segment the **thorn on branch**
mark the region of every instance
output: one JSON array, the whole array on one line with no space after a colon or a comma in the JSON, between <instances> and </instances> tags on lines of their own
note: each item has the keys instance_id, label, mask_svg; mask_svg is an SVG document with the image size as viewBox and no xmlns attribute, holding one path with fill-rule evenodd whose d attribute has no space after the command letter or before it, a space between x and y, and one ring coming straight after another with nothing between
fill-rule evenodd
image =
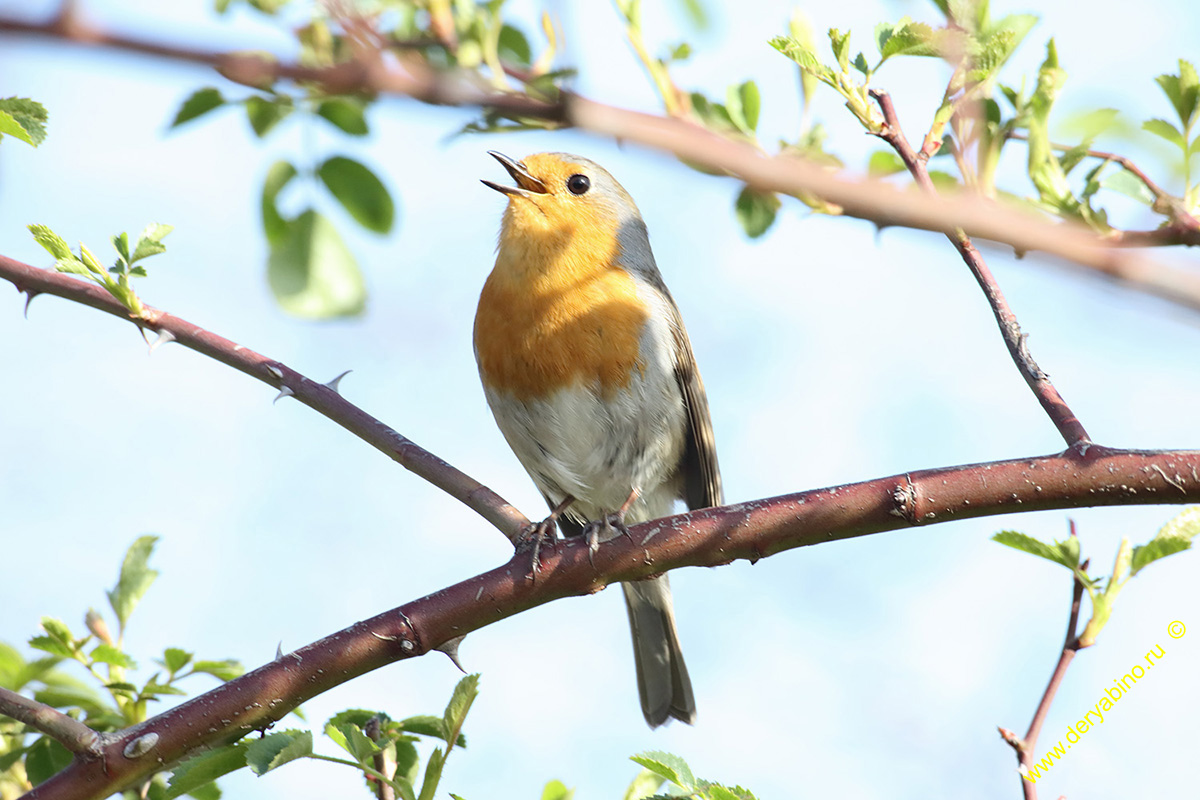
<instances>
[{"instance_id":1,"label":"thorn on branch","mask_svg":"<svg viewBox=\"0 0 1200 800\"><path fill-rule=\"evenodd\" d=\"M322 384L336 393L340 394L339 385L342 379L353 370L346 370L341 373L331 380Z\"/></svg>"},{"instance_id":2,"label":"thorn on branch","mask_svg":"<svg viewBox=\"0 0 1200 800\"><path fill-rule=\"evenodd\" d=\"M465 634L448 640L434 649L444 653L461 672L467 675L467 672L461 663L458 656L459 646L465 638Z\"/></svg>"},{"instance_id":3,"label":"thorn on branch","mask_svg":"<svg viewBox=\"0 0 1200 800\"><path fill-rule=\"evenodd\" d=\"M28 290L25 292L27 296L24 305L24 316L27 321L28 315L29 306L32 300L41 293L32 290Z\"/></svg>"},{"instance_id":4,"label":"thorn on branch","mask_svg":"<svg viewBox=\"0 0 1200 800\"><path fill-rule=\"evenodd\" d=\"M157 335L155 339L149 346L148 355L152 355L160 346L167 344L176 340L175 335L169 330L164 328L157 331Z\"/></svg>"},{"instance_id":5,"label":"thorn on branch","mask_svg":"<svg viewBox=\"0 0 1200 800\"><path fill-rule=\"evenodd\" d=\"M273 400L273 404L277 403L279 399L294 396L294 391L288 386L285 385L281 387L279 392Z\"/></svg>"}]
</instances>

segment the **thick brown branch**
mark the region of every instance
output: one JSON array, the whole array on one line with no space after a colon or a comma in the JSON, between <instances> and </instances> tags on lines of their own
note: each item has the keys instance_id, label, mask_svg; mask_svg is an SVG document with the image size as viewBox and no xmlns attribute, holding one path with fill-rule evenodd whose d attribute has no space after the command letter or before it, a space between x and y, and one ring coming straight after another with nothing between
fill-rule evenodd
<instances>
[{"instance_id":1,"label":"thick brown branch","mask_svg":"<svg viewBox=\"0 0 1200 800\"><path fill-rule=\"evenodd\" d=\"M995 317L1012 360L1048 416L1070 448L1090 441L1086 431L1043 371L1037 365L1028 349L1026 335L1022 333L1017 319L981 254L962 230L946 232L982 289ZM914 151L903 132L890 95L883 90L871 90L871 95L878 103L884 118L884 127L877 135L894 148L918 184L927 194L936 195L937 191L927 171L928 155Z\"/></svg>"},{"instance_id":2,"label":"thick brown branch","mask_svg":"<svg viewBox=\"0 0 1200 800\"><path fill-rule=\"evenodd\" d=\"M22 722L31 728L46 734L74 753L101 756L102 735L80 722L48 706L0 686L0 714Z\"/></svg>"},{"instance_id":3,"label":"thick brown branch","mask_svg":"<svg viewBox=\"0 0 1200 800\"><path fill-rule=\"evenodd\" d=\"M564 92L558 103L547 103L518 94L496 92L460 74L434 73L405 60L405 70L382 59L356 61L325 68L308 68L249 55L227 54L154 43L83 28L0 19L0 33L49 36L75 43L90 44L218 67L229 79L249 84L275 77L315 83L332 92L362 92L409 96L431 103L482 106L513 115L550 119L597 134L661 150L717 173L726 173L760 190L791 195L814 194L842 208L845 215L868 220L880 226L902 226L951 234L958 228L974 237L1007 244L1022 253L1039 251L1093 270L1133 288L1200 310L1200 275L1160 263L1141 254L1111 247L1079 225L1050 223L1039 217L973 195L917 196L880 181L849 180L792 155L769 157L751 145L724 138L687 121L645 114L598 103Z\"/></svg>"},{"instance_id":4,"label":"thick brown branch","mask_svg":"<svg viewBox=\"0 0 1200 800\"><path fill-rule=\"evenodd\" d=\"M234 368L287 393L332 420L394 460L476 511L514 543L529 522L519 511L490 489L416 444L346 400L332 387L312 380L285 365L173 315L146 306L142 318L133 318L123 306L97 285L59 273L34 267L0 255L0 276L31 296L43 293L57 295L128 320L141 328L160 333L166 331L174 341Z\"/></svg>"},{"instance_id":5,"label":"thick brown branch","mask_svg":"<svg viewBox=\"0 0 1200 800\"><path fill-rule=\"evenodd\" d=\"M102 798L180 760L195 749L233 740L276 721L301 702L385 664L426 653L446 642L531 608L564 597L590 594L613 582L638 579L683 566L717 566L738 559L756 560L789 549L913 526L988 515L1081 506L1200 502L1200 452L1123 452L1093 446L1084 455L1072 450L1058 455L922 471L675 516L634 526L629 535L602 545L592 560L586 543L572 540L542 553L542 572L532 581L527 554L518 554L509 563L351 627L281 658L124 732L104 747L104 760L82 758L29 794L29 800ZM127 757L125 751L133 741L154 742L141 756Z\"/></svg>"}]
</instances>

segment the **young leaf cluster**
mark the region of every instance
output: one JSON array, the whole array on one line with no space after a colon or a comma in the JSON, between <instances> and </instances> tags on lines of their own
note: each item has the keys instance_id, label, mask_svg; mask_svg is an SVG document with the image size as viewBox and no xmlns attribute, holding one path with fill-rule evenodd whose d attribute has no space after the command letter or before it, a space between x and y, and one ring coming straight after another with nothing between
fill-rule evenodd
<instances>
[{"instance_id":1,"label":"young leaf cluster","mask_svg":"<svg viewBox=\"0 0 1200 800\"><path fill-rule=\"evenodd\" d=\"M1093 577L1088 572L1086 562L1081 563L1079 540L1073 535L1064 541L1044 542L1020 532L1008 530L999 532L992 537L994 541L1061 565L1072 571L1088 593L1092 609L1091 616L1078 638L1078 647L1091 647L1111 616L1118 594L1128 581L1153 562L1190 548L1193 540L1200 532L1200 506L1192 506L1185 509L1162 526L1152 539L1143 545L1132 546L1128 538L1123 538L1117 552L1111 574L1104 577Z\"/></svg>"},{"instance_id":2,"label":"young leaf cluster","mask_svg":"<svg viewBox=\"0 0 1200 800\"><path fill-rule=\"evenodd\" d=\"M140 299L133 290L130 279L134 277L145 277L147 273L141 262L149 257L166 251L162 239L173 230L171 225L153 223L145 228L131 248L128 235L123 232L112 237L111 241L117 253L117 259L111 267L106 268L85 244L80 243L78 254L74 253L63 238L45 225L36 224L28 226L36 241L55 258L55 269L60 272L75 274L88 278L104 288L127 309L133 317L142 317L144 309Z\"/></svg>"},{"instance_id":3,"label":"young leaf cluster","mask_svg":"<svg viewBox=\"0 0 1200 800\"><path fill-rule=\"evenodd\" d=\"M165 697L186 694L178 684L192 675L205 674L226 682L242 674L242 666L233 660L202 660L183 648L167 648L155 662L160 668L142 682L135 682L131 674L139 666L124 644L125 631L130 618L159 573L148 565L158 537L144 536L137 539L126 552L116 586L106 593L117 631L115 638L104 614L90 609L85 616L86 634L77 635L64 621L47 617L41 619L42 634L31 638L29 646L46 655L28 661L13 647L0 643L0 687L31 694L36 701L57 709L99 732L115 731L146 720L149 706ZM23 793L47 779L71 763L72 754L52 737L34 733L19 723L0 717L0 797L8 785ZM89 680L77 679L61 667L71 662L81 665Z\"/></svg>"},{"instance_id":4,"label":"young leaf cluster","mask_svg":"<svg viewBox=\"0 0 1200 800\"><path fill-rule=\"evenodd\" d=\"M323 731L346 755L337 757L322 755L315 752L312 731L290 730L273 733L254 740L243 740L192 758L175 768L163 796L164 800L203 791L222 776L247 766L258 777L289 762L305 758L341 764L358 770L364 775L367 790L376 797L379 784L387 784L401 800L431 800L436 796L447 758L454 747L466 748L466 740L461 731L471 706L478 693L478 674L465 676L458 684L441 716L419 715L396 721L384 713L356 709L344 711L329 719ZM436 740L445 746L434 749L423 767L416 745L423 738Z\"/></svg>"},{"instance_id":5,"label":"young leaf cluster","mask_svg":"<svg viewBox=\"0 0 1200 800\"><path fill-rule=\"evenodd\" d=\"M700 800L755 800L753 793L739 786L731 787L697 778L686 761L677 755L659 751L649 751L630 758L644 768L624 795L630 800L665 800L669 798L684 797ZM667 792L661 791L664 784L669 784Z\"/></svg>"}]
</instances>

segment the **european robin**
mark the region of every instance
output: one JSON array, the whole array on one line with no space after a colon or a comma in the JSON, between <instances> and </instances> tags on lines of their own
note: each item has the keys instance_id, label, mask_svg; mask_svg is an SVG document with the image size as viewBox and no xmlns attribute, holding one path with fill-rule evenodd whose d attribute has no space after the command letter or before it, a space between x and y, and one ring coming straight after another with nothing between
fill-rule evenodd
<instances>
[{"instance_id":1,"label":"european robin","mask_svg":"<svg viewBox=\"0 0 1200 800\"><path fill-rule=\"evenodd\" d=\"M721 483L706 395L680 314L656 267L645 224L631 196L606 170L588 159L564 153L537 153L520 162L491 151L517 185L482 182L507 196L494 268L482 291L474 326L474 347L485 395L502 434L553 510L531 533L553 536L555 523L568 535L586 534L593 548L600 533L671 514L678 499L692 509L721 505ZM644 717L652 728L672 717L691 724L695 717L695 700L679 643L668 579L666 575L622 585L631 625L639 694Z\"/></svg>"}]
</instances>

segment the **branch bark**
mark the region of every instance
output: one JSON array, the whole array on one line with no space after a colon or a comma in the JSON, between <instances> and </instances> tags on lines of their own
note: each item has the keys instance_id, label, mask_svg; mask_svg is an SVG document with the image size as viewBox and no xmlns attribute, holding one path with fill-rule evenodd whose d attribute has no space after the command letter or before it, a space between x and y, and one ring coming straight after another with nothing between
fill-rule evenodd
<instances>
[{"instance_id":1,"label":"branch bark","mask_svg":"<svg viewBox=\"0 0 1200 800\"><path fill-rule=\"evenodd\" d=\"M73 753L100 757L103 736L82 723L42 703L32 700L6 688L0 687L0 714L19 721L53 738Z\"/></svg>"},{"instance_id":2,"label":"branch bark","mask_svg":"<svg viewBox=\"0 0 1200 800\"><path fill-rule=\"evenodd\" d=\"M683 566L717 566L741 559L752 561L794 548L897 529L998 514L1093 505L1135 505L1200 501L1200 451L1125 451L1093 446L1086 451L921 471L674 516L633 526L630 535L603 544L592 558L586 543L570 540L542 553L542 570L533 581L527 554L517 554L509 563L340 631L167 711L106 741L102 757L83 757L27 795L29 800L103 798L175 763L198 749L220 745L266 727L307 699L386 664L424 654L449 641L533 607L564 597L591 594L614 582L636 580ZM152 742L152 746L128 747L133 741Z\"/></svg>"}]
</instances>

